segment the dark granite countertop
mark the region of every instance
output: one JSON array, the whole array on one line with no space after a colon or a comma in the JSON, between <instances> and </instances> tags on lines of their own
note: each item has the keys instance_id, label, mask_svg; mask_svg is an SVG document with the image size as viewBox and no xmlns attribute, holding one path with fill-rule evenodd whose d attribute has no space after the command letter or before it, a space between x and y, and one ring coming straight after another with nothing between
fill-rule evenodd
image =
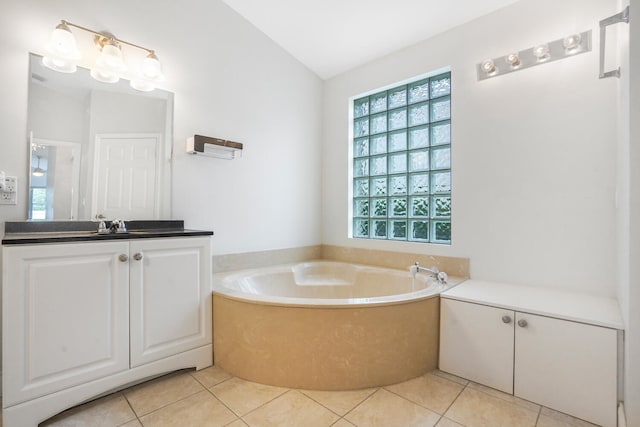
<instances>
[{"instance_id":1,"label":"dark granite countertop","mask_svg":"<svg viewBox=\"0 0 640 427\"><path fill-rule=\"evenodd\" d=\"M150 221L126 221L128 232L122 233L97 234L98 222L90 221L51 221L43 222L29 221L5 222L5 234L2 240L2 245L36 244L97 241L130 239L206 236L214 235L212 231L184 229L184 221L178 220L154 220ZM110 222L106 221L107 227Z\"/></svg>"}]
</instances>

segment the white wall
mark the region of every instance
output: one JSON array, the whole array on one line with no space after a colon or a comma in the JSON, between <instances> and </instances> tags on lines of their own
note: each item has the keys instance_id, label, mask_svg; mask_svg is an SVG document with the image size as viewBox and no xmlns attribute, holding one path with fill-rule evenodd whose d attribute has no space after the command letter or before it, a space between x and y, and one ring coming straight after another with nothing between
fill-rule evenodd
<instances>
[{"instance_id":1,"label":"white wall","mask_svg":"<svg viewBox=\"0 0 640 427\"><path fill-rule=\"evenodd\" d=\"M320 243L320 140L322 83L319 78L220 1L135 1L115 0L106 7L80 0L54 2L26 1L4 3L0 21L0 169L18 177L20 183L26 183L28 164L26 133L28 69L28 52L44 53L43 45L61 18L93 29L108 31L125 40L155 49L163 65L167 80L162 88L175 92L174 158L173 171L173 218L184 219L187 227L214 230L213 254L314 245ZM241 160L229 161L193 157L184 154L184 140L195 133L239 141L246 145ZM26 186L21 184L18 206L0 206L0 221L25 219L27 210Z\"/></svg>"},{"instance_id":2,"label":"white wall","mask_svg":"<svg viewBox=\"0 0 640 427\"><path fill-rule=\"evenodd\" d=\"M471 277L527 284L581 289L594 294L615 296L615 219L617 81L598 81L598 20L617 12L617 0L523 0L511 6L329 80L325 84L323 206L323 242L329 244L467 257L471 259ZM453 217L451 246L414 243L348 239L348 119L349 97L449 65L452 70L452 131ZM475 63L589 29L594 29L592 52L481 82L476 80Z\"/></svg>"},{"instance_id":3,"label":"white wall","mask_svg":"<svg viewBox=\"0 0 640 427\"><path fill-rule=\"evenodd\" d=\"M626 326L625 335L625 381L624 396L627 421L628 426L640 425L640 263L640 176L640 121L636 118L640 117L640 83L638 79L640 67L640 0L621 1L620 10L630 2L630 21L628 29L623 29L622 34L630 34L620 38L620 46L622 53L628 48L628 54L621 55L620 104L620 114L619 173L618 186L621 202L618 213L618 248L619 262L618 297Z\"/></svg>"}]
</instances>

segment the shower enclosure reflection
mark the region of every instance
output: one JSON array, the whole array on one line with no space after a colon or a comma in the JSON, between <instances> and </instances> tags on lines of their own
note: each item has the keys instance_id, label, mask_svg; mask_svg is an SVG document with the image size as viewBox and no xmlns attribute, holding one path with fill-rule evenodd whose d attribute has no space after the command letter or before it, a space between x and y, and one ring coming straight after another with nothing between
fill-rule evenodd
<instances>
[{"instance_id":1,"label":"shower enclosure reflection","mask_svg":"<svg viewBox=\"0 0 640 427\"><path fill-rule=\"evenodd\" d=\"M116 84L105 84L90 78L88 70L79 68L74 74L58 73L43 66L40 56L31 54L28 108L29 150L30 165L28 220L84 220L100 218L151 219L170 219L170 171L173 101L173 94L165 91L140 92L132 89L124 79Z\"/></svg>"}]
</instances>

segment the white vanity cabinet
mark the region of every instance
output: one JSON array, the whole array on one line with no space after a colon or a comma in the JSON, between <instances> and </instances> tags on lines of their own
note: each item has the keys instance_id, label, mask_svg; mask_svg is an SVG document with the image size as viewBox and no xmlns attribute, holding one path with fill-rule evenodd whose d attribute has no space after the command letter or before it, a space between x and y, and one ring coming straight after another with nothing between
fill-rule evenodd
<instances>
[{"instance_id":1,"label":"white vanity cabinet","mask_svg":"<svg viewBox=\"0 0 640 427\"><path fill-rule=\"evenodd\" d=\"M100 394L152 376L178 369L193 367L200 369L212 364L210 237L177 237L109 240L105 241L51 244L20 244L3 246L3 403L4 427L33 426L60 411Z\"/></svg>"},{"instance_id":2,"label":"white vanity cabinet","mask_svg":"<svg viewBox=\"0 0 640 427\"><path fill-rule=\"evenodd\" d=\"M606 427L616 427L618 380L618 342L622 325L617 306L613 300L553 291L475 281L468 281L441 296L441 314L440 369L445 371L597 424Z\"/></svg>"}]
</instances>

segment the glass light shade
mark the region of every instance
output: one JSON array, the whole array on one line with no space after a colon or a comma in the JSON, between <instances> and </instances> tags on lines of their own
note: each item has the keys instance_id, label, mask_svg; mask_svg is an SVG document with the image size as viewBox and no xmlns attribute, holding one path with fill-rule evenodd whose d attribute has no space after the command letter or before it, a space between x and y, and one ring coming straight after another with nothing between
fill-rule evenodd
<instances>
[{"instance_id":1,"label":"glass light shade","mask_svg":"<svg viewBox=\"0 0 640 427\"><path fill-rule=\"evenodd\" d=\"M142 64L141 73L143 78L154 81L160 81L164 79L160 63L155 53L151 52L144 60Z\"/></svg>"},{"instance_id":2,"label":"glass light shade","mask_svg":"<svg viewBox=\"0 0 640 427\"><path fill-rule=\"evenodd\" d=\"M45 176L44 175L44 170L38 167L32 170L32 176L39 177Z\"/></svg>"},{"instance_id":3,"label":"glass light shade","mask_svg":"<svg viewBox=\"0 0 640 427\"><path fill-rule=\"evenodd\" d=\"M120 48L114 40L110 39L105 42L97 59L96 63L99 67L107 70L120 72L125 70L126 68Z\"/></svg>"},{"instance_id":4,"label":"glass light shade","mask_svg":"<svg viewBox=\"0 0 640 427\"><path fill-rule=\"evenodd\" d=\"M45 56L42 61L45 66L55 71L66 73L72 73L76 72L77 68L75 61L63 59L57 57L49 56Z\"/></svg>"},{"instance_id":5,"label":"glass light shade","mask_svg":"<svg viewBox=\"0 0 640 427\"><path fill-rule=\"evenodd\" d=\"M46 50L53 56L69 60L76 60L80 58L80 53L77 47L75 38L66 24L60 23L53 32L49 41L46 46Z\"/></svg>"},{"instance_id":6,"label":"glass light shade","mask_svg":"<svg viewBox=\"0 0 640 427\"><path fill-rule=\"evenodd\" d=\"M130 82L130 86L134 89L139 90L137 91L149 92L153 91L156 87L155 86L152 82L142 79L132 79Z\"/></svg>"},{"instance_id":7,"label":"glass light shade","mask_svg":"<svg viewBox=\"0 0 640 427\"><path fill-rule=\"evenodd\" d=\"M106 83L114 83L118 82L120 78L118 74L114 72L98 68L92 68L90 74L95 80Z\"/></svg>"}]
</instances>

